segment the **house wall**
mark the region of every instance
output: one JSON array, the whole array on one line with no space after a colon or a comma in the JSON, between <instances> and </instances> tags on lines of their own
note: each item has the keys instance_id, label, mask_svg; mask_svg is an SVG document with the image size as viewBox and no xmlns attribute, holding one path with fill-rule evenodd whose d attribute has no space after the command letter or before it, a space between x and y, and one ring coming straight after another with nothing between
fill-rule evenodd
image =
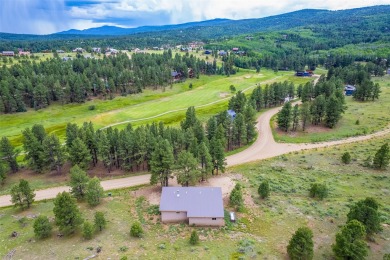
<instances>
[{"instance_id":1,"label":"house wall","mask_svg":"<svg viewBox=\"0 0 390 260\"><path fill-rule=\"evenodd\" d=\"M187 212L174 212L162 211L161 214L161 220L163 223L172 222L187 222L188 220L187 216Z\"/></svg>"},{"instance_id":2,"label":"house wall","mask_svg":"<svg viewBox=\"0 0 390 260\"><path fill-rule=\"evenodd\" d=\"M211 220L213 219L209 217L205 218L196 218L192 217L190 218L189 219L189 225L202 226L224 226L225 222L224 223L224 218L216 218L216 220Z\"/></svg>"}]
</instances>

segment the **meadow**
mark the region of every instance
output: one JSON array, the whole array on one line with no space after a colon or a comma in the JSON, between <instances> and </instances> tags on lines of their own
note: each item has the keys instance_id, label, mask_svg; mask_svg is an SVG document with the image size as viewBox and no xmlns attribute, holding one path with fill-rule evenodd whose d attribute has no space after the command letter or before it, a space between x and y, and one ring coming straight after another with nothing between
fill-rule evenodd
<instances>
[{"instance_id":1,"label":"meadow","mask_svg":"<svg viewBox=\"0 0 390 260\"><path fill-rule=\"evenodd\" d=\"M277 117L276 115L272 118L271 123L275 140L279 142L294 143L301 143L318 142L341 139L353 136L363 135L373 133L389 127L390 117L390 74L383 77L373 77L373 81L380 84L382 92L378 100L362 102L354 100L352 96L348 96L345 98L347 109L338 123L333 129L326 128L321 126L311 126L303 133L299 127L298 131L285 133L277 129L276 121Z\"/></svg>"},{"instance_id":2,"label":"meadow","mask_svg":"<svg viewBox=\"0 0 390 260\"><path fill-rule=\"evenodd\" d=\"M224 228L197 228L182 224L165 225L161 223L154 207L141 194L146 187L142 187L113 191L111 197L106 197L101 205L91 208L84 203L78 203L85 219L92 220L95 211L103 211L108 219L108 224L106 229L96 234L92 240L84 240L79 232L69 237L56 237L58 231L55 227L51 237L42 241L35 238L32 227L34 218L39 214L46 215L53 220L53 201L36 202L31 209L22 212L11 207L0 209L0 240L3 245L0 249L0 257L15 249L14 258L82 259L95 254L97 246L103 248L98 257L116 259L126 256L130 259L250 259L256 258L281 259L286 258L286 247L291 236L299 226L309 226L314 232L314 259L332 259L331 245L335 240L335 234L345 222L349 205L368 196L376 198L381 205L380 211L382 215L383 231L375 236L369 244L370 249L368 259L382 259L384 253L390 253L390 204L390 170L380 171L362 167L363 161L389 139L388 135L361 143L294 153L229 169L226 175L236 179L244 186L245 211L237 214L237 223L228 223ZM325 183L330 191L329 197L322 201L308 197L309 186L315 182ZM269 179L271 187L270 199L261 200L257 194L258 184L265 179ZM129 234L130 226L135 221L141 221L145 233L141 239L131 238ZM190 234L195 228L200 235L200 245L190 246L188 242ZM341 155L348 150L353 157L350 165L341 164ZM18 232L18 237L10 238L12 231ZM234 210L227 206L226 211Z\"/></svg>"}]
</instances>

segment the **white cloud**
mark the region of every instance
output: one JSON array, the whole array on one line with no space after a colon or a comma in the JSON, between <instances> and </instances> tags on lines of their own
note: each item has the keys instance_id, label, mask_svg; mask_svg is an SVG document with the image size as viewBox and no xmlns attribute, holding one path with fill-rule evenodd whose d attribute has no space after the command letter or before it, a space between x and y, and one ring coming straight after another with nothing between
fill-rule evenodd
<instances>
[{"instance_id":1,"label":"white cloud","mask_svg":"<svg viewBox=\"0 0 390 260\"><path fill-rule=\"evenodd\" d=\"M86 0L79 2L75 0L2 0L0 12L0 31L5 32L28 33L47 33L74 28L82 29L100 26L104 24L117 25L131 27L145 25L157 25L188 22L219 18L239 19L264 17L308 8L313 9L327 9L336 10L383 4L389 4L389 0L347 0L343 1L337 0L279 0L275 1L255 0L240 1L236 0L154 0L99 0Z\"/></svg>"}]
</instances>

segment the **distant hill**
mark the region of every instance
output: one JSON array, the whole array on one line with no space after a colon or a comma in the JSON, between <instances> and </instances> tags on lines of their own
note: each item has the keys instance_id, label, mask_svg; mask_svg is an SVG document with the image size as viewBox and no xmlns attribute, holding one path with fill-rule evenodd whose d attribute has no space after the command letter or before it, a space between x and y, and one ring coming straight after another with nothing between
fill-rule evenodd
<instances>
[{"instance_id":1,"label":"distant hill","mask_svg":"<svg viewBox=\"0 0 390 260\"><path fill-rule=\"evenodd\" d=\"M214 26L223 24L232 20L228 19L212 19L214 20L209 20L198 22L192 22L188 23L171 25L155 26L145 26L134 28L125 28L113 26L105 26L94 28L87 29L83 30L76 30L74 29L57 33L55 34L70 35L112 35L110 36L119 35L129 35L138 33L149 32L154 32L171 30L178 29L183 29L200 26Z\"/></svg>"}]
</instances>

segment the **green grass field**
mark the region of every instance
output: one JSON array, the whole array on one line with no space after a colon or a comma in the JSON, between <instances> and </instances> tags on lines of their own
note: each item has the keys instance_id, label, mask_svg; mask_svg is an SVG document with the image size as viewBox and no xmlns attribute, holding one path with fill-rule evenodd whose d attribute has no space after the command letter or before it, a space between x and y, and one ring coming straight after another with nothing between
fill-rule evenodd
<instances>
[{"instance_id":1,"label":"green grass field","mask_svg":"<svg viewBox=\"0 0 390 260\"><path fill-rule=\"evenodd\" d=\"M390 136L383 137L357 144L294 153L263 161L231 168L227 174L242 175L241 182L244 187L246 212L237 214L238 222L219 229L215 228L195 228L182 224L169 225L161 224L158 216L154 215L148 210L150 206L148 202L135 196L139 191L133 192L137 188L114 191L111 197L105 198L102 204L95 208L90 208L84 203L78 203L85 219L92 220L95 211L104 211L108 220L108 226L103 232L96 234L92 240L85 241L79 232L69 237L57 238L58 229L54 228L52 237L41 241L35 238L33 232L33 218L38 214L46 215L53 220L52 201L35 203L31 209L23 212L13 208L0 208L0 257L15 249L14 259L34 258L55 259L82 259L96 253L96 248L101 245L102 249L99 258L119 259L125 255L130 259L283 259L286 255L286 247L291 236L299 226L308 226L313 230L315 243L314 252L314 259L332 259L331 245L335 239L335 234L345 222L349 205L368 196L376 198L381 204L381 210L384 231L374 236L374 242L369 243L370 248L368 259L382 259L384 253L390 253L390 204L390 171L378 171L360 166L366 157L373 154ZM307 197L310 184L315 182L326 183L330 191L329 197L321 201ZM257 188L262 179L269 179L271 186L271 197L265 201L258 198ZM140 221L145 231L144 237L140 239L131 238L129 234L130 226L135 221ZM189 246L188 239L193 228L200 234L201 242L196 246ZM339 157L347 150L353 155L351 164L343 165ZM17 238L9 238L13 231L19 232Z\"/></svg>"},{"instance_id":2,"label":"green grass field","mask_svg":"<svg viewBox=\"0 0 390 260\"><path fill-rule=\"evenodd\" d=\"M229 86L234 85L238 91L248 89L247 94L257 83L290 80L298 84L306 80L293 77L291 72L275 72L268 70L262 70L260 74L246 70L241 70L235 75L230 77L218 76L202 76L198 79L191 79L183 83L173 84L172 89L168 87L163 90L146 90L142 93L125 97L117 97L113 100L104 100L96 99L80 104L52 104L48 108L37 111L33 110L22 113L1 115L0 137L7 136L17 146L21 146L21 131L37 123L43 124L48 133L54 133L64 139L66 124L71 122L80 124L91 121L99 128L125 121L131 122L135 125L150 123L154 121L162 121L168 124L176 124L184 117L186 109L191 106L196 106L198 116L204 120L210 116L225 109L228 100L233 94L229 92ZM192 91L188 87L190 83L194 84ZM95 110L88 109L91 105L95 105Z\"/></svg>"},{"instance_id":3,"label":"green grass field","mask_svg":"<svg viewBox=\"0 0 390 260\"><path fill-rule=\"evenodd\" d=\"M295 143L314 142L318 142L339 139L354 136L372 133L383 129L389 126L390 118L390 74L383 77L373 78L373 81L380 84L382 92L379 99L374 101L360 102L356 101L350 96L346 98L347 109L334 129L330 129L323 127L311 127L305 132L300 131L294 132L290 132L286 134L276 129L276 116L273 117L271 124L273 128L274 138L279 142ZM358 119L359 124L355 124Z\"/></svg>"}]
</instances>

